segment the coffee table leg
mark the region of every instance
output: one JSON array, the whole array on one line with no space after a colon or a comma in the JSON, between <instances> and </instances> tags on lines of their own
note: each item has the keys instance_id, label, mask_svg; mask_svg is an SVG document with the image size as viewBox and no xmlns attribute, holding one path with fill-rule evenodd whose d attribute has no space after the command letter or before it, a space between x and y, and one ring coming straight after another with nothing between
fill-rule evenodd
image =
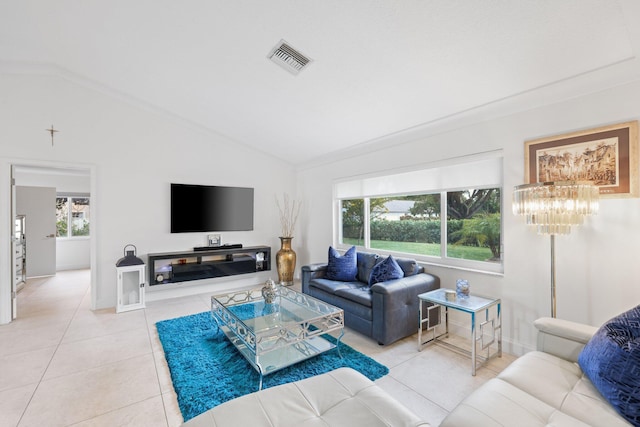
<instances>
[{"instance_id":1,"label":"coffee table leg","mask_svg":"<svg viewBox=\"0 0 640 427\"><path fill-rule=\"evenodd\" d=\"M258 391L262 390L263 382L263 376L264 376L262 368L258 363L259 373L259 384Z\"/></svg>"},{"instance_id":2,"label":"coffee table leg","mask_svg":"<svg viewBox=\"0 0 640 427\"><path fill-rule=\"evenodd\" d=\"M340 358L344 358L343 357L340 351L340 346L341 340L344 335L344 329L342 329L340 330L340 334L338 337L336 341L336 347Z\"/></svg>"},{"instance_id":3,"label":"coffee table leg","mask_svg":"<svg viewBox=\"0 0 640 427\"><path fill-rule=\"evenodd\" d=\"M213 317L216 328L214 330L215 333L218 333L221 329L220 324L216 316L211 316Z\"/></svg>"}]
</instances>

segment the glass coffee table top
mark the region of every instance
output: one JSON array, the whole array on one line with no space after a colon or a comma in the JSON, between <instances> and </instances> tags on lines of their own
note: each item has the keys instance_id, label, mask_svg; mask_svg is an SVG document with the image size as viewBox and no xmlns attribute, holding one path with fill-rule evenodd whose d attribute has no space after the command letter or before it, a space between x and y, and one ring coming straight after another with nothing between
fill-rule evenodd
<instances>
[{"instance_id":1,"label":"glass coffee table top","mask_svg":"<svg viewBox=\"0 0 640 427\"><path fill-rule=\"evenodd\" d=\"M218 326L246 359L260 374L260 389L263 376L299 362L334 348L338 345L343 334L344 322L344 310L286 287L279 286L277 295L272 303L266 303L259 288L215 296L211 296L211 312ZM335 344L325 339L321 335L334 332L340 333Z\"/></svg>"}]
</instances>

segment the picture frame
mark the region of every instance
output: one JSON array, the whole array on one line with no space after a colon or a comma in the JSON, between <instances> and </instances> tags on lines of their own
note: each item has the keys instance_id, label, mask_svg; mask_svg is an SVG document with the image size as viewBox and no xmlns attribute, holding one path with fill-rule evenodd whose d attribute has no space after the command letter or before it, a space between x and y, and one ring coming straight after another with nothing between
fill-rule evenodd
<instances>
[{"instance_id":1,"label":"picture frame","mask_svg":"<svg viewBox=\"0 0 640 427\"><path fill-rule=\"evenodd\" d=\"M554 181L591 181L600 187L600 197L613 198L638 197L638 120L532 140L525 142L525 182L530 183Z\"/></svg>"}]
</instances>

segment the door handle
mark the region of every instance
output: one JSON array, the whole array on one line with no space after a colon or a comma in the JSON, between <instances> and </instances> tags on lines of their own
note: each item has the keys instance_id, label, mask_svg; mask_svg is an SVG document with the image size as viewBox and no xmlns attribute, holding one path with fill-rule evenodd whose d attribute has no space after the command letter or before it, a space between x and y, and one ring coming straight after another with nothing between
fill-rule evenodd
<instances>
[{"instance_id":1,"label":"door handle","mask_svg":"<svg viewBox=\"0 0 640 427\"><path fill-rule=\"evenodd\" d=\"M50 234L46 236L44 237L46 238L54 238L55 236L55 234Z\"/></svg>"}]
</instances>

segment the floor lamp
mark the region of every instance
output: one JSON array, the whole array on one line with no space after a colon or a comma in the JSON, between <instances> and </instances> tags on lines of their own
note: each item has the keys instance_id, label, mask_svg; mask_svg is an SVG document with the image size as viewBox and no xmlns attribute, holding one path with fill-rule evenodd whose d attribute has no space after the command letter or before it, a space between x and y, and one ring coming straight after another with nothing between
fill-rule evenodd
<instances>
[{"instance_id":1,"label":"floor lamp","mask_svg":"<svg viewBox=\"0 0 640 427\"><path fill-rule=\"evenodd\" d=\"M513 199L513 214L524 216L526 224L534 227L539 235L550 235L551 251L551 316L556 318L556 285L555 262L555 235L564 234L570 234L572 226L581 225L586 217L597 213L599 202L599 188L588 181L556 181L521 185L514 188Z\"/></svg>"}]
</instances>

